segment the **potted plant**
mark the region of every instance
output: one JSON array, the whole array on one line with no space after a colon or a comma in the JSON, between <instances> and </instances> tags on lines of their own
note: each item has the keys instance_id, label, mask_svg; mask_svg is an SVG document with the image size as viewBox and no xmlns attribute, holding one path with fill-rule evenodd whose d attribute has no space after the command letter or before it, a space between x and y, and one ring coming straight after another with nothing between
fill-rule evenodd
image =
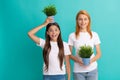
<instances>
[{"instance_id":1,"label":"potted plant","mask_svg":"<svg viewBox=\"0 0 120 80\"><path fill-rule=\"evenodd\" d=\"M81 57L84 65L89 65L90 63L90 58L93 53L93 51L92 47L88 45L89 46L85 45L83 46L81 46L79 50L79 53L78 53L80 57Z\"/></svg>"},{"instance_id":2,"label":"potted plant","mask_svg":"<svg viewBox=\"0 0 120 80\"><path fill-rule=\"evenodd\" d=\"M57 13L57 11L55 5L49 5L43 8L45 9L42 10L44 14L48 17L52 17L54 21L54 17Z\"/></svg>"}]
</instances>

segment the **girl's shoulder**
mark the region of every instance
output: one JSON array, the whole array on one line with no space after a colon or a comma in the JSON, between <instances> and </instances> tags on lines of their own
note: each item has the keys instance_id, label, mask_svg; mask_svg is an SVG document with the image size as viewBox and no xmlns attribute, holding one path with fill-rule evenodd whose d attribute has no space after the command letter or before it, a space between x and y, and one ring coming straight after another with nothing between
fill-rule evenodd
<instances>
[{"instance_id":1,"label":"girl's shoulder","mask_svg":"<svg viewBox=\"0 0 120 80\"><path fill-rule=\"evenodd\" d=\"M64 54L66 55L70 55L71 54L68 43L63 41L64 49Z\"/></svg>"},{"instance_id":2,"label":"girl's shoulder","mask_svg":"<svg viewBox=\"0 0 120 80\"><path fill-rule=\"evenodd\" d=\"M63 45L66 46L68 46L68 43L64 41L63 40Z\"/></svg>"}]
</instances>

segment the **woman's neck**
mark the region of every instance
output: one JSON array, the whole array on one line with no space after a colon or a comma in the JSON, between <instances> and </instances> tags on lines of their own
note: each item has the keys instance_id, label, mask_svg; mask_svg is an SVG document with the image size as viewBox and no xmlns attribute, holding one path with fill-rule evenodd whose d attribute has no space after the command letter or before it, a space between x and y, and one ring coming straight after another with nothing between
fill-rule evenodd
<instances>
[{"instance_id":1,"label":"woman's neck","mask_svg":"<svg viewBox=\"0 0 120 80\"><path fill-rule=\"evenodd\" d=\"M87 32L87 30L85 29L81 29L80 32Z\"/></svg>"}]
</instances>

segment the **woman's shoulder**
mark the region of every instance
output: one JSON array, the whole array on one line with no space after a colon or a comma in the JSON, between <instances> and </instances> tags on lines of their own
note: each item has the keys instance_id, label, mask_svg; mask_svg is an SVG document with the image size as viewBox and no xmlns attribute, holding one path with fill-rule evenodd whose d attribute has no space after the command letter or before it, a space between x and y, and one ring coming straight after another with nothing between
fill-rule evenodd
<instances>
[{"instance_id":1,"label":"woman's shoulder","mask_svg":"<svg viewBox=\"0 0 120 80\"><path fill-rule=\"evenodd\" d=\"M68 39L71 40L75 40L76 39L75 32L74 32L70 33L70 34Z\"/></svg>"},{"instance_id":2,"label":"woman's shoulder","mask_svg":"<svg viewBox=\"0 0 120 80\"><path fill-rule=\"evenodd\" d=\"M70 35L75 35L75 32L71 32Z\"/></svg>"},{"instance_id":3,"label":"woman's shoulder","mask_svg":"<svg viewBox=\"0 0 120 80\"><path fill-rule=\"evenodd\" d=\"M99 34L97 32L93 31L92 32L93 35Z\"/></svg>"},{"instance_id":4,"label":"woman's shoulder","mask_svg":"<svg viewBox=\"0 0 120 80\"><path fill-rule=\"evenodd\" d=\"M70 33L69 37L75 37L75 32L71 32L73 33Z\"/></svg>"},{"instance_id":5,"label":"woman's shoulder","mask_svg":"<svg viewBox=\"0 0 120 80\"><path fill-rule=\"evenodd\" d=\"M98 36L98 33L94 31L92 31L92 34L94 37Z\"/></svg>"}]
</instances>

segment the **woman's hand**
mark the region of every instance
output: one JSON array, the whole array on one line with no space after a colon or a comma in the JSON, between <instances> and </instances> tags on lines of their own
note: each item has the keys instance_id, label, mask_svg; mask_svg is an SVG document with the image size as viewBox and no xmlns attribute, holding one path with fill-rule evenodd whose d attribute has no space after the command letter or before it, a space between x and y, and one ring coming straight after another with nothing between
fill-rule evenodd
<instances>
[{"instance_id":1,"label":"woman's hand","mask_svg":"<svg viewBox=\"0 0 120 80\"><path fill-rule=\"evenodd\" d=\"M76 57L77 58L77 62L78 62L80 66L83 66L83 63L81 59L79 59Z\"/></svg>"},{"instance_id":2,"label":"woman's hand","mask_svg":"<svg viewBox=\"0 0 120 80\"><path fill-rule=\"evenodd\" d=\"M96 48L96 55L91 59L90 64L98 60L101 56L100 44L99 44L95 46Z\"/></svg>"}]
</instances>

